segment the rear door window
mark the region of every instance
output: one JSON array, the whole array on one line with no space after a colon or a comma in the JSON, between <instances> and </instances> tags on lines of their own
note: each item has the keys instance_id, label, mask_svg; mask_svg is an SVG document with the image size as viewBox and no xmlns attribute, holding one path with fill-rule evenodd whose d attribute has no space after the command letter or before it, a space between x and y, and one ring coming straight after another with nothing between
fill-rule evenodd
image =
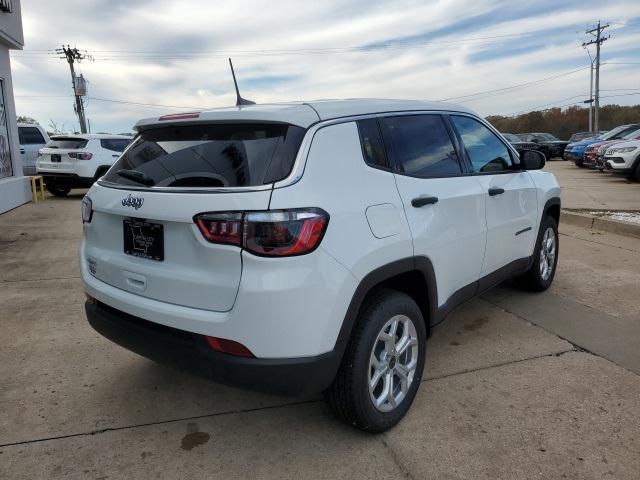
<instances>
[{"instance_id":1,"label":"rear door window","mask_svg":"<svg viewBox=\"0 0 640 480\"><path fill-rule=\"evenodd\" d=\"M454 145L441 116L428 114L424 115L396 116L382 118L381 122L386 146L389 148L394 160L396 172L423 178L457 175L461 173L461 168Z\"/></svg>"},{"instance_id":2,"label":"rear door window","mask_svg":"<svg viewBox=\"0 0 640 480\"><path fill-rule=\"evenodd\" d=\"M129 186L190 187L243 187L263 185L284 179L290 173L299 147L305 132L303 128L285 124L234 124L228 123L161 127L142 131L102 180L110 183ZM142 183L131 178L132 170L135 175L141 176L146 180ZM117 173L122 170L126 171L128 179Z\"/></svg>"},{"instance_id":3,"label":"rear door window","mask_svg":"<svg viewBox=\"0 0 640 480\"><path fill-rule=\"evenodd\" d=\"M102 148L112 151L117 152L123 152L131 141L127 139L100 139L100 144Z\"/></svg>"},{"instance_id":4,"label":"rear door window","mask_svg":"<svg viewBox=\"0 0 640 480\"><path fill-rule=\"evenodd\" d=\"M45 140L38 128L34 127L19 127L19 141L21 145L40 144L46 144Z\"/></svg>"},{"instance_id":5,"label":"rear door window","mask_svg":"<svg viewBox=\"0 0 640 480\"><path fill-rule=\"evenodd\" d=\"M69 149L81 149L85 148L88 142L88 139L69 137L55 137L50 140L50 142L46 144L46 148Z\"/></svg>"}]
</instances>

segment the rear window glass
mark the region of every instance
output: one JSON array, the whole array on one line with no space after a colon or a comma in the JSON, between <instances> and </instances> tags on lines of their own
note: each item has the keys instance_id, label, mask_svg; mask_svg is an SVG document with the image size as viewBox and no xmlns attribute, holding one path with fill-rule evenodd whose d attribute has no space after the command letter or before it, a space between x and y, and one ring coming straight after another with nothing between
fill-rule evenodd
<instances>
[{"instance_id":1,"label":"rear window glass","mask_svg":"<svg viewBox=\"0 0 640 480\"><path fill-rule=\"evenodd\" d=\"M83 138L63 137L56 137L52 139L46 144L46 148L71 149L81 149L86 147L88 140Z\"/></svg>"},{"instance_id":2,"label":"rear window glass","mask_svg":"<svg viewBox=\"0 0 640 480\"><path fill-rule=\"evenodd\" d=\"M112 151L119 152L123 152L126 148L131 140L127 139L100 139L100 144L102 148Z\"/></svg>"},{"instance_id":3,"label":"rear window glass","mask_svg":"<svg viewBox=\"0 0 640 480\"><path fill-rule=\"evenodd\" d=\"M380 130L376 119L365 119L357 122L361 144L363 155L366 163L374 167L387 168L387 162Z\"/></svg>"},{"instance_id":4,"label":"rear window glass","mask_svg":"<svg viewBox=\"0 0 640 480\"><path fill-rule=\"evenodd\" d=\"M205 125L177 126L165 127L143 131L103 178L107 182L123 185L140 187L145 183L150 186L171 187L242 187L263 185L283 179L290 173L305 130L299 127L285 124L209 124ZM139 182L116 173L122 169L143 177L146 182Z\"/></svg>"}]
</instances>

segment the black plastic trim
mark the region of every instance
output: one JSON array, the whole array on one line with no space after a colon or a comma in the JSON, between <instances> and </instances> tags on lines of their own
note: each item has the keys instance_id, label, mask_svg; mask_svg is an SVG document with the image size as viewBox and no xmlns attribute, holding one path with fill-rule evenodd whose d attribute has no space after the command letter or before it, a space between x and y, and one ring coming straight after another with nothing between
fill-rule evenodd
<instances>
[{"instance_id":1,"label":"black plastic trim","mask_svg":"<svg viewBox=\"0 0 640 480\"><path fill-rule=\"evenodd\" d=\"M211 349L207 343L205 336L151 322L118 310L100 302L93 303L87 302L85 308L88 321L97 332L117 344L140 355L160 363L176 366L214 381L252 390L291 396L307 395L320 392L327 388L334 379L342 357L343 345L339 345L332 351L322 355L310 357L265 359L240 357L217 352Z\"/></svg>"},{"instance_id":2,"label":"black plastic trim","mask_svg":"<svg viewBox=\"0 0 640 480\"><path fill-rule=\"evenodd\" d=\"M446 318L449 313L462 304L474 298L488 289L512 277L526 272L532 263L534 257L528 257L516 260L486 276L461 288L452 294L442 306L438 307L438 299L436 278L432 263L427 257L421 256L407 258L393 262L375 269L362 279L353 296L343 322L334 351L338 351L338 345L346 346L361 306L369 292L379 284L398 275L418 270L424 276L427 287L426 296L427 294L429 315L427 327L428 331Z\"/></svg>"},{"instance_id":3,"label":"black plastic trim","mask_svg":"<svg viewBox=\"0 0 640 480\"><path fill-rule=\"evenodd\" d=\"M81 177L76 174L70 173L41 172L37 174L42 176L46 183L47 179L52 179L59 183L71 186L73 188L87 188L92 186L96 179L93 177Z\"/></svg>"}]
</instances>

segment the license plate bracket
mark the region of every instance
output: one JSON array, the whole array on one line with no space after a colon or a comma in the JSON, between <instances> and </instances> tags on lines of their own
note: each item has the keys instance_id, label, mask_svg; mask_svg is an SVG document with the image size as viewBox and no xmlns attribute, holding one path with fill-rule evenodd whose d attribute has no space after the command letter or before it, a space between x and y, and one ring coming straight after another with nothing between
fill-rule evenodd
<instances>
[{"instance_id":1,"label":"license plate bracket","mask_svg":"<svg viewBox=\"0 0 640 480\"><path fill-rule=\"evenodd\" d=\"M164 238L163 225L133 218L125 218L123 221L123 230L124 252L126 254L156 261L164 261Z\"/></svg>"},{"instance_id":2,"label":"license plate bracket","mask_svg":"<svg viewBox=\"0 0 640 480\"><path fill-rule=\"evenodd\" d=\"M52 154L51 157L51 162L61 163L61 155L59 154Z\"/></svg>"}]
</instances>

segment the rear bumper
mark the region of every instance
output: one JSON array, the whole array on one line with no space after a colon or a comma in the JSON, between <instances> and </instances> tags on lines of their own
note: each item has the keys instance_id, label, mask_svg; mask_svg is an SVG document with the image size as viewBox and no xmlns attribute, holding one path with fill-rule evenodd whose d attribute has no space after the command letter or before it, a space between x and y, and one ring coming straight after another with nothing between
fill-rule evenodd
<instances>
[{"instance_id":1,"label":"rear bumper","mask_svg":"<svg viewBox=\"0 0 640 480\"><path fill-rule=\"evenodd\" d=\"M39 171L38 174L43 176L45 183L49 179L54 181L57 183L71 186L73 188L89 188L94 183L95 179L92 177L82 177L72 173L67 173L47 172Z\"/></svg>"},{"instance_id":2,"label":"rear bumper","mask_svg":"<svg viewBox=\"0 0 640 480\"><path fill-rule=\"evenodd\" d=\"M266 359L238 357L217 352L209 347L203 335L181 330L145 320L115 309L100 302L92 303L87 302L85 308L88 321L97 332L117 344L140 355L160 363L172 365L218 382L252 390L291 396L301 396L320 392L327 388L334 379L342 357L343 345L337 345L333 351L312 357Z\"/></svg>"}]
</instances>

